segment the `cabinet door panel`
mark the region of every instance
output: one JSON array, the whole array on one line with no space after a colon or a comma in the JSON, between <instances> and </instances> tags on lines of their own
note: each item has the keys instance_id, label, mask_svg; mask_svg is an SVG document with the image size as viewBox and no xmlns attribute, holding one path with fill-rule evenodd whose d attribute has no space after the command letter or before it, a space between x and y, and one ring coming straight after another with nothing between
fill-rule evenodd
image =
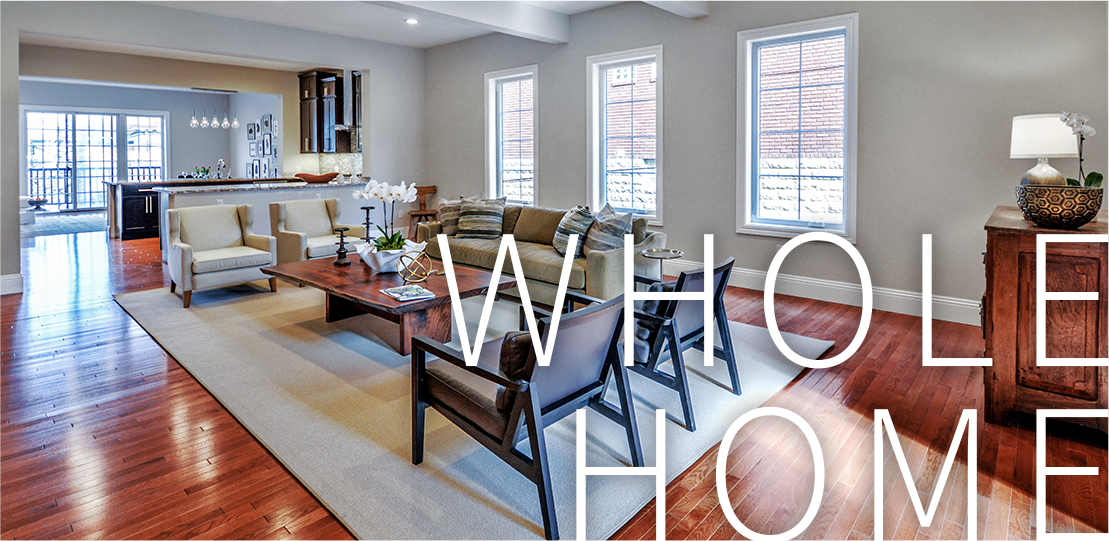
<instances>
[{"instance_id":1,"label":"cabinet door panel","mask_svg":"<svg viewBox=\"0 0 1109 541\"><path fill-rule=\"evenodd\" d=\"M1092 401L1098 400L1098 367L1063 366L1057 367L1038 367L1035 360L1036 342L1036 253L1022 252L1019 263L1019 292L1017 382L1020 386ZM1099 338L1105 324L1097 301L1053 301L1046 303L1046 353L1049 358L1071 357L1076 358L1099 358ZM1054 254L1048 254L1047 259L1046 291L1099 292L1100 261L1096 258Z\"/></svg>"},{"instance_id":2,"label":"cabinet door panel","mask_svg":"<svg viewBox=\"0 0 1109 541\"><path fill-rule=\"evenodd\" d=\"M318 148L317 131L317 99L310 99L300 101L300 141L301 153L316 153Z\"/></svg>"}]
</instances>

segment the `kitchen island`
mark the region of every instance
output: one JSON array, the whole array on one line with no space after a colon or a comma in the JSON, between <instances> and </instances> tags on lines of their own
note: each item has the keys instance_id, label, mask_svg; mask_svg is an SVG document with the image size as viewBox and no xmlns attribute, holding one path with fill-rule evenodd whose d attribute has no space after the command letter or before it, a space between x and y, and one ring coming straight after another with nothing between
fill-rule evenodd
<instances>
[{"instance_id":1,"label":"kitchen island","mask_svg":"<svg viewBox=\"0 0 1109 541\"><path fill-rule=\"evenodd\" d=\"M180 178L158 181L130 181L104 180L108 193L109 237L125 240L157 237L163 213L159 207L157 194L152 190L157 187L176 186L197 186L251 184L255 180L247 179L205 179ZM285 180L300 181L294 178Z\"/></svg>"},{"instance_id":2,"label":"kitchen island","mask_svg":"<svg viewBox=\"0 0 1109 541\"><path fill-rule=\"evenodd\" d=\"M342 223L363 224L366 216L361 207L369 205L377 207L372 217L381 218L381 202L353 198L352 192L365 186L360 182L339 182L310 184L295 178L281 181L252 181L248 184L241 183L217 185L163 186L154 187L153 191L158 194L163 219L166 210L186 207L225 204L250 204L254 207L253 233L261 235L271 235L269 203L303 199L339 199ZM168 235L168 227L162 227L160 234L164 261ZM397 209L398 215L402 209Z\"/></svg>"}]
</instances>

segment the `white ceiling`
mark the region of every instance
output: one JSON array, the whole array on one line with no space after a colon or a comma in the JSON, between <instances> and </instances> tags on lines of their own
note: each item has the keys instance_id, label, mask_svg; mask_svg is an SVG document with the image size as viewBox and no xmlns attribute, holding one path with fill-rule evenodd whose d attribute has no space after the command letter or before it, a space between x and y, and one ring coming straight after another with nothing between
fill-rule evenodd
<instances>
[{"instance_id":1,"label":"white ceiling","mask_svg":"<svg viewBox=\"0 0 1109 541\"><path fill-rule=\"evenodd\" d=\"M467 18L464 12L462 16L434 13L439 9L423 7L438 2L373 2L340 0L336 1L298 1L276 2L241 1L150 1L146 3L213 15L349 37L365 39L418 48L427 48L488 34L496 30ZM566 16L620 3L616 1L530 1L511 3L520 4ZM455 10L474 12L494 3L479 1L467 2L454 2ZM412 25L404 22L409 17L416 17L420 24ZM509 2L498 2L503 6Z\"/></svg>"},{"instance_id":2,"label":"white ceiling","mask_svg":"<svg viewBox=\"0 0 1109 541\"><path fill-rule=\"evenodd\" d=\"M418 48L429 48L496 32L551 43L565 43L569 38L569 16L617 4L622 1L552 0L509 1L364 1L342 0L307 1L236 1L149 1L144 3L211 15ZM22 33L20 43L62 47L291 71L301 71L317 67L270 58L233 57L111 42L93 41L54 35ZM690 19L707 15L709 2L686 0L642 0L648 4ZM414 25L404 22L409 17L417 18L420 22Z\"/></svg>"}]
</instances>

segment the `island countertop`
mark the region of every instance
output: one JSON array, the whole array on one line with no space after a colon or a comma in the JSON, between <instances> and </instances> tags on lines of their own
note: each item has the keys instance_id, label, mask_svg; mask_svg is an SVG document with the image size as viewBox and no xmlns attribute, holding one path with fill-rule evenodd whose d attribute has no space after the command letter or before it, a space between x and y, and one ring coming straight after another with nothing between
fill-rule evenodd
<instances>
[{"instance_id":1,"label":"island countertop","mask_svg":"<svg viewBox=\"0 0 1109 541\"><path fill-rule=\"evenodd\" d=\"M153 187L164 186L191 186L214 185L249 184L259 181L268 182L278 182L282 181L291 182L298 182L303 179L296 178L243 179L214 179L192 178L171 178L158 181L130 181L113 179L111 180L104 180L103 183L112 186L149 186Z\"/></svg>"},{"instance_id":2,"label":"island countertop","mask_svg":"<svg viewBox=\"0 0 1109 541\"><path fill-rule=\"evenodd\" d=\"M361 186L361 183L353 182L313 183L308 183L300 179L285 182L275 181L253 181L249 184L219 184L194 186L196 185L155 186L153 191L174 195L183 195L240 192L291 189L291 190L306 189L336 188Z\"/></svg>"}]
</instances>

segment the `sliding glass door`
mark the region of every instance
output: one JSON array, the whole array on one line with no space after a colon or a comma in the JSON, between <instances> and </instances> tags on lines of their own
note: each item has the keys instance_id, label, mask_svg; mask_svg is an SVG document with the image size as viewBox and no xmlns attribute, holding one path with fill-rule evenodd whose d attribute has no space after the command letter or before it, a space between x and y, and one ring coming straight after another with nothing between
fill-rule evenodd
<instances>
[{"instance_id":1,"label":"sliding glass door","mask_svg":"<svg viewBox=\"0 0 1109 541\"><path fill-rule=\"evenodd\" d=\"M103 181L116 179L142 182L163 180L166 168L165 115L135 115L120 113L65 111L27 111L26 115L26 158L28 194L32 199L45 199L45 209L59 212L102 209L107 206L107 191ZM126 167L126 178L120 178L119 167Z\"/></svg>"}]
</instances>

